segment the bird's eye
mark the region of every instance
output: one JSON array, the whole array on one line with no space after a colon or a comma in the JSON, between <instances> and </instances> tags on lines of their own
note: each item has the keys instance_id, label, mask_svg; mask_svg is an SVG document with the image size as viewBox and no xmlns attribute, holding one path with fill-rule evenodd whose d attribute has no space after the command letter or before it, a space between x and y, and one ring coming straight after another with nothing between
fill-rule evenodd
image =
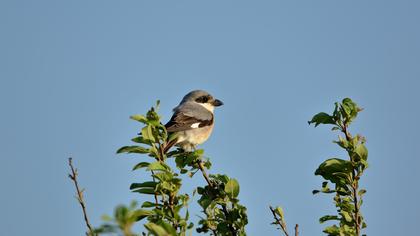
<instances>
[{"instance_id":1,"label":"bird's eye","mask_svg":"<svg viewBox=\"0 0 420 236\"><path fill-rule=\"evenodd\" d=\"M202 96L198 98L197 97L196 102L201 103L207 103L208 101L208 97L206 96Z\"/></svg>"}]
</instances>

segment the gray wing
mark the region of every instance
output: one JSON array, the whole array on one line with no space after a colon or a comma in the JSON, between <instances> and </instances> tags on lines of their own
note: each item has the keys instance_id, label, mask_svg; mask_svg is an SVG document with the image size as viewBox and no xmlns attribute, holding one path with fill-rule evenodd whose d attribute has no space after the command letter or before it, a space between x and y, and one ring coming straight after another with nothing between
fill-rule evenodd
<instances>
[{"instance_id":1,"label":"gray wing","mask_svg":"<svg viewBox=\"0 0 420 236\"><path fill-rule=\"evenodd\" d=\"M192 126L193 124L197 124L198 128L211 125L213 124L213 114L202 106L198 104L190 103L187 102L179 106L174 109L174 113L169 122L165 126L168 132L176 132L194 129Z\"/></svg>"}]
</instances>

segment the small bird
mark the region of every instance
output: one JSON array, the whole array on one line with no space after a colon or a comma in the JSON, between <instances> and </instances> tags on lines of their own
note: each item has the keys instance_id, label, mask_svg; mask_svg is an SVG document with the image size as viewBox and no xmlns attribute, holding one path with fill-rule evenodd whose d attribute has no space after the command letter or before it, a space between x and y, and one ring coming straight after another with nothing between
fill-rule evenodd
<instances>
[{"instance_id":1,"label":"small bird","mask_svg":"<svg viewBox=\"0 0 420 236\"><path fill-rule=\"evenodd\" d=\"M202 144L209 138L214 126L214 108L223 105L223 102L215 98L207 92L202 90L194 90L185 95L179 105L173 109L174 113L169 122L165 126L170 135L174 134L176 138L165 146L165 152L174 145L179 147L185 151L190 152L194 150L198 144Z\"/></svg>"}]
</instances>

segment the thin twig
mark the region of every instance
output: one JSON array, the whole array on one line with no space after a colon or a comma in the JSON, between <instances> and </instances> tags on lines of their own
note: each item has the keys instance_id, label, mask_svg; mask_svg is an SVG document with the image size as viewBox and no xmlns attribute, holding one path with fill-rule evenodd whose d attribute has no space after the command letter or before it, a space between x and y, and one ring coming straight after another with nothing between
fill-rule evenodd
<instances>
[{"instance_id":1,"label":"thin twig","mask_svg":"<svg viewBox=\"0 0 420 236\"><path fill-rule=\"evenodd\" d=\"M299 236L299 226L297 223L295 226L295 236Z\"/></svg>"},{"instance_id":2,"label":"thin twig","mask_svg":"<svg viewBox=\"0 0 420 236\"><path fill-rule=\"evenodd\" d=\"M289 236L289 234L288 234L285 222L284 223L283 219L278 218L273 207L271 206L269 206L270 209L274 217L274 218L278 225L279 225L286 236Z\"/></svg>"},{"instance_id":3,"label":"thin twig","mask_svg":"<svg viewBox=\"0 0 420 236\"><path fill-rule=\"evenodd\" d=\"M200 170L201 171L203 176L210 187L213 187L213 185L208 176L205 170L205 169L204 165L202 161L199 161L198 166Z\"/></svg>"},{"instance_id":4,"label":"thin twig","mask_svg":"<svg viewBox=\"0 0 420 236\"><path fill-rule=\"evenodd\" d=\"M86 205L84 201L83 195L83 191L85 190L80 190L77 179L77 175L78 175L77 169L74 168L72 162L72 158L69 158L68 160L71 171L72 172L68 175L71 180L73 181L77 192L77 196L76 197L82 209L84 217L84 220L88 229L90 235L94 235L94 232L92 227L89 221L86 210Z\"/></svg>"}]
</instances>

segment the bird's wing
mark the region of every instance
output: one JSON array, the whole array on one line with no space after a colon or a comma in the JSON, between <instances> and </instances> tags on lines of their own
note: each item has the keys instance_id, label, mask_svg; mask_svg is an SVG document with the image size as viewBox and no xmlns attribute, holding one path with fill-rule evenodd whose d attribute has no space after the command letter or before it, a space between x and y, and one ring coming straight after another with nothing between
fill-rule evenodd
<instances>
[{"instance_id":1,"label":"bird's wing","mask_svg":"<svg viewBox=\"0 0 420 236\"><path fill-rule=\"evenodd\" d=\"M184 131L211 125L213 124L213 114L202 106L198 104L190 103L186 103L181 105L174 109L174 113L169 122L165 126L168 132L175 132Z\"/></svg>"}]
</instances>

